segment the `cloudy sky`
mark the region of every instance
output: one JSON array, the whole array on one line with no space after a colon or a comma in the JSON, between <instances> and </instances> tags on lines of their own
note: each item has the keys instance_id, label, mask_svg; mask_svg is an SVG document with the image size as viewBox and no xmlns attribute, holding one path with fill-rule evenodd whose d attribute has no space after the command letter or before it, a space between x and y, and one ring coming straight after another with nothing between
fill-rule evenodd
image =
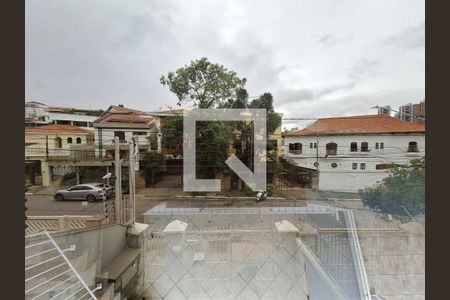
<instances>
[{"instance_id":1,"label":"cloudy sky","mask_svg":"<svg viewBox=\"0 0 450 300\"><path fill-rule=\"evenodd\" d=\"M397 109L400 104L419 101L425 98L425 26L424 1L408 0L338 1L332 0L294 1L235 1L89 0L26 0L26 101L35 100L49 104L85 108L104 108L113 103L149 111L176 105L178 99L159 83L160 76L205 55L210 61L222 64L248 80L247 88L251 97L267 91L274 95L276 109L289 117L318 117L375 113L371 106L388 104Z\"/></svg>"}]
</instances>

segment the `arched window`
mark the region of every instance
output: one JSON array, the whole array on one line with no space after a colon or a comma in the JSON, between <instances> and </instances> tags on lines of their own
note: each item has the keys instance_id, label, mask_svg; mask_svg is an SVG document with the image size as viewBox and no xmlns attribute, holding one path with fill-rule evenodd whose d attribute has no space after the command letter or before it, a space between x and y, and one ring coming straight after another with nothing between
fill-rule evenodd
<instances>
[{"instance_id":1,"label":"arched window","mask_svg":"<svg viewBox=\"0 0 450 300\"><path fill-rule=\"evenodd\" d=\"M361 145L361 152L367 152L369 151L368 144L367 142L362 142Z\"/></svg>"},{"instance_id":2,"label":"arched window","mask_svg":"<svg viewBox=\"0 0 450 300\"><path fill-rule=\"evenodd\" d=\"M358 151L358 147L357 142L351 142L350 149L351 152L356 152Z\"/></svg>"},{"instance_id":3,"label":"arched window","mask_svg":"<svg viewBox=\"0 0 450 300\"><path fill-rule=\"evenodd\" d=\"M72 144L73 140L72 142L72 137L68 137L67 139L67 143L70 144Z\"/></svg>"},{"instance_id":4,"label":"arched window","mask_svg":"<svg viewBox=\"0 0 450 300\"><path fill-rule=\"evenodd\" d=\"M418 147L417 142L413 141L411 141L410 143L409 141L408 152L418 152Z\"/></svg>"},{"instance_id":5,"label":"arched window","mask_svg":"<svg viewBox=\"0 0 450 300\"><path fill-rule=\"evenodd\" d=\"M336 155L337 153L337 144L332 142L331 143L327 143L326 146L326 155Z\"/></svg>"},{"instance_id":6,"label":"arched window","mask_svg":"<svg viewBox=\"0 0 450 300\"><path fill-rule=\"evenodd\" d=\"M59 149L62 148L62 139L60 137L56 137L54 141L55 143L55 148Z\"/></svg>"},{"instance_id":7,"label":"arched window","mask_svg":"<svg viewBox=\"0 0 450 300\"><path fill-rule=\"evenodd\" d=\"M300 143L290 143L289 146L289 152L295 154L302 154L302 144Z\"/></svg>"},{"instance_id":8,"label":"arched window","mask_svg":"<svg viewBox=\"0 0 450 300\"><path fill-rule=\"evenodd\" d=\"M79 144L81 144L81 138L79 137L76 138L76 143Z\"/></svg>"}]
</instances>

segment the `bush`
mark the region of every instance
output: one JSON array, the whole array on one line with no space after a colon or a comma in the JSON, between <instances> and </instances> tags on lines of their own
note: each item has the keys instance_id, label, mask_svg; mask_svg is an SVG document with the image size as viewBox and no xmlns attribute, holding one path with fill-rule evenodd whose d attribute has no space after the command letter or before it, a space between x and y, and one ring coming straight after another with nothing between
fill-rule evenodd
<instances>
[{"instance_id":1,"label":"bush","mask_svg":"<svg viewBox=\"0 0 450 300\"><path fill-rule=\"evenodd\" d=\"M29 180L27 178L24 183L25 193L28 189L28 188L32 186Z\"/></svg>"},{"instance_id":2,"label":"bush","mask_svg":"<svg viewBox=\"0 0 450 300\"><path fill-rule=\"evenodd\" d=\"M275 186L273 184L269 183L268 185L267 183L266 189L267 187L267 192L268 196L272 196L275 190Z\"/></svg>"},{"instance_id":3,"label":"bush","mask_svg":"<svg viewBox=\"0 0 450 300\"><path fill-rule=\"evenodd\" d=\"M140 161L140 174L144 177L147 184L153 184L159 181L161 177L164 172L165 161L163 155L159 153L155 152L144 152Z\"/></svg>"},{"instance_id":4,"label":"bush","mask_svg":"<svg viewBox=\"0 0 450 300\"><path fill-rule=\"evenodd\" d=\"M191 194L193 197L198 196L205 196L206 194L206 192L198 191L192 191Z\"/></svg>"},{"instance_id":5,"label":"bush","mask_svg":"<svg viewBox=\"0 0 450 300\"><path fill-rule=\"evenodd\" d=\"M361 197L364 204L368 206L372 209L386 213L397 215L420 215L425 213L425 165L424 158L420 160L413 160L407 165L393 167L391 175L383 179L382 183L378 186L364 189L361 193Z\"/></svg>"},{"instance_id":6,"label":"bush","mask_svg":"<svg viewBox=\"0 0 450 300\"><path fill-rule=\"evenodd\" d=\"M254 193L254 191L246 184L245 183L244 190L245 194L250 195Z\"/></svg>"}]
</instances>

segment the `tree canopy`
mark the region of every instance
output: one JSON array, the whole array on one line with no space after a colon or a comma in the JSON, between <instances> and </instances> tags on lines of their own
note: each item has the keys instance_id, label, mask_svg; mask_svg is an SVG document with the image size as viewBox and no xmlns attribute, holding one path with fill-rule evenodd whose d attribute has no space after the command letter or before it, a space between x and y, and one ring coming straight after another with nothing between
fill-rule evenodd
<instances>
[{"instance_id":1,"label":"tree canopy","mask_svg":"<svg viewBox=\"0 0 450 300\"><path fill-rule=\"evenodd\" d=\"M165 76L160 77L161 84L169 86L170 91L174 93L178 98L178 105L181 106L182 102L193 102L196 107L201 108L209 108L216 107L223 103L236 99L236 92L244 87L246 82L245 78L239 78L235 72L229 70L222 65L209 62L207 58L203 58L193 61L190 64L180 68L174 72L170 72Z\"/></svg>"},{"instance_id":2,"label":"tree canopy","mask_svg":"<svg viewBox=\"0 0 450 300\"><path fill-rule=\"evenodd\" d=\"M395 165L391 170L392 174L384 179L380 185L371 188L367 188L361 193L362 197L363 203L373 209L386 213L397 215L406 215L410 214L414 216L425 213L425 158L412 160L406 165Z\"/></svg>"},{"instance_id":3,"label":"tree canopy","mask_svg":"<svg viewBox=\"0 0 450 300\"><path fill-rule=\"evenodd\" d=\"M246 79L238 76L236 72L229 70L222 65L209 62L207 58L200 58L160 78L161 83L166 86L178 97L178 106L185 102L192 102L196 108L234 108L239 109L252 108L267 109L267 135L272 134L281 124L281 116L274 111L272 94L268 92L264 93L255 99L249 102L249 95L245 87ZM229 144L235 144L236 154L248 167L252 168L253 150L251 146L253 139L253 124L241 121L229 122L213 121L215 122L197 122L196 127L197 138L196 147L197 158L196 167L207 176L213 176L214 170L226 168L224 161L229 157ZM175 152L182 151L177 145L182 145L182 118L174 117L162 126L162 143L165 148Z\"/></svg>"}]
</instances>

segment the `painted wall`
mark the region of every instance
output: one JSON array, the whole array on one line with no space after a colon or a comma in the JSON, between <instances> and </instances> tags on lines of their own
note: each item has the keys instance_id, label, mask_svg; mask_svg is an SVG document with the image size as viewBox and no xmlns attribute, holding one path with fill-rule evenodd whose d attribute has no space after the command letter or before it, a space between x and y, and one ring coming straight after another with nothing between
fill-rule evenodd
<instances>
[{"instance_id":1,"label":"painted wall","mask_svg":"<svg viewBox=\"0 0 450 300\"><path fill-rule=\"evenodd\" d=\"M156 133L156 128L154 127L150 129L130 129L128 128L124 129L118 128L111 129L107 128L95 128L95 138L96 156L100 156L100 140L101 138L102 152L102 156L105 156L106 151L105 146L109 149L109 148L113 147L115 137L114 132L121 131L125 132L125 140L130 142L135 132L137 132L146 134L144 135L136 135L137 139L137 143L141 146L149 146L148 136L152 133Z\"/></svg>"},{"instance_id":2,"label":"painted wall","mask_svg":"<svg viewBox=\"0 0 450 300\"><path fill-rule=\"evenodd\" d=\"M94 144L94 135L80 135L68 133L52 133L48 134L40 133L25 133L25 143L36 143L25 147L25 157L29 158L42 157L46 157L46 145L47 141L46 137L48 136L48 143L49 157L71 156L71 150L70 152L72 146L81 145ZM58 146L57 138L61 138L61 149ZM77 138L81 138L81 143L77 144ZM69 138L72 138L72 143L67 142Z\"/></svg>"}]
</instances>

